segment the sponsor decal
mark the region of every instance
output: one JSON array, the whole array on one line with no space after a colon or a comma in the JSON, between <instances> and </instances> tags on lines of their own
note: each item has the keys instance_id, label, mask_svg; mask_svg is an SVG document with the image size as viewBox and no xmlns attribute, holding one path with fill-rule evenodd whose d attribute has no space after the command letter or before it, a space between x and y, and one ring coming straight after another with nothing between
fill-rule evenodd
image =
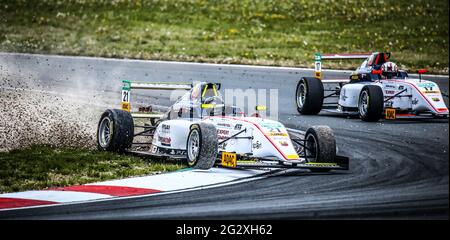
<instances>
[{"instance_id":1,"label":"sponsor decal","mask_svg":"<svg viewBox=\"0 0 450 240\"><path fill-rule=\"evenodd\" d=\"M151 153L156 153L158 149L157 146L152 145L151 149Z\"/></svg>"},{"instance_id":2,"label":"sponsor decal","mask_svg":"<svg viewBox=\"0 0 450 240\"><path fill-rule=\"evenodd\" d=\"M396 89L396 86L395 85L391 85L387 84L386 83L385 88L389 88Z\"/></svg>"},{"instance_id":3,"label":"sponsor decal","mask_svg":"<svg viewBox=\"0 0 450 240\"><path fill-rule=\"evenodd\" d=\"M241 130L242 126L242 124L236 124L234 128L236 130Z\"/></svg>"},{"instance_id":4,"label":"sponsor decal","mask_svg":"<svg viewBox=\"0 0 450 240\"><path fill-rule=\"evenodd\" d=\"M278 128L272 128L268 130L270 131L268 132L283 132Z\"/></svg>"},{"instance_id":5,"label":"sponsor decal","mask_svg":"<svg viewBox=\"0 0 450 240\"><path fill-rule=\"evenodd\" d=\"M431 89L436 85L433 83L418 83L418 86L422 88L431 88Z\"/></svg>"},{"instance_id":6,"label":"sponsor decal","mask_svg":"<svg viewBox=\"0 0 450 240\"><path fill-rule=\"evenodd\" d=\"M412 101L412 105L417 105L418 103L418 99L416 98L415 97Z\"/></svg>"},{"instance_id":7,"label":"sponsor decal","mask_svg":"<svg viewBox=\"0 0 450 240\"><path fill-rule=\"evenodd\" d=\"M423 89L421 89L421 92L427 94L436 93L440 93L440 91L438 90L433 90L433 88L437 85L433 83L419 83L418 86Z\"/></svg>"},{"instance_id":8,"label":"sponsor decal","mask_svg":"<svg viewBox=\"0 0 450 240\"><path fill-rule=\"evenodd\" d=\"M268 136L281 136L286 137L289 135L287 133L277 132L270 132L269 131Z\"/></svg>"},{"instance_id":9,"label":"sponsor decal","mask_svg":"<svg viewBox=\"0 0 450 240\"><path fill-rule=\"evenodd\" d=\"M169 149L157 147L156 148L155 152L152 153L162 154L179 155L186 155L186 150L174 149Z\"/></svg>"},{"instance_id":10,"label":"sponsor decal","mask_svg":"<svg viewBox=\"0 0 450 240\"><path fill-rule=\"evenodd\" d=\"M396 118L396 110L392 108L386 108L385 111L385 119L390 120L395 120Z\"/></svg>"},{"instance_id":11,"label":"sponsor decal","mask_svg":"<svg viewBox=\"0 0 450 240\"><path fill-rule=\"evenodd\" d=\"M236 167L237 158L237 154L235 153L222 152L222 158L221 160L222 166L229 167Z\"/></svg>"},{"instance_id":12,"label":"sponsor decal","mask_svg":"<svg viewBox=\"0 0 450 240\"><path fill-rule=\"evenodd\" d=\"M222 135L229 135L229 130L219 129L217 130L217 134Z\"/></svg>"},{"instance_id":13,"label":"sponsor decal","mask_svg":"<svg viewBox=\"0 0 450 240\"><path fill-rule=\"evenodd\" d=\"M280 145L285 147L290 145L287 143L289 142L284 141L279 141Z\"/></svg>"},{"instance_id":14,"label":"sponsor decal","mask_svg":"<svg viewBox=\"0 0 450 240\"><path fill-rule=\"evenodd\" d=\"M167 146L171 146L171 139L170 137L166 137L158 136L158 141L162 144L160 145Z\"/></svg>"},{"instance_id":15,"label":"sponsor decal","mask_svg":"<svg viewBox=\"0 0 450 240\"><path fill-rule=\"evenodd\" d=\"M162 124L161 128L161 132L164 133L170 133L170 125L164 124Z\"/></svg>"},{"instance_id":16,"label":"sponsor decal","mask_svg":"<svg viewBox=\"0 0 450 240\"><path fill-rule=\"evenodd\" d=\"M121 104L122 106L122 110L130 112L131 110L131 108L130 103L126 102L122 102Z\"/></svg>"},{"instance_id":17,"label":"sponsor decal","mask_svg":"<svg viewBox=\"0 0 450 240\"><path fill-rule=\"evenodd\" d=\"M178 155L186 155L186 151L182 150L175 150L175 154Z\"/></svg>"},{"instance_id":18,"label":"sponsor decal","mask_svg":"<svg viewBox=\"0 0 450 240\"><path fill-rule=\"evenodd\" d=\"M230 132L231 131L223 129L219 129L217 130L218 138L219 140L223 140L229 138Z\"/></svg>"},{"instance_id":19,"label":"sponsor decal","mask_svg":"<svg viewBox=\"0 0 450 240\"><path fill-rule=\"evenodd\" d=\"M436 97L432 98L433 101L438 102L441 100L438 98L434 98Z\"/></svg>"},{"instance_id":20,"label":"sponsor decal","mask_svg":"<svg viewBox=\"0 0 450 240\"><path fill-rule=\"evenodd\" d=\"M228 138L229 138L229 136L223 135L218 135L218 140L224 140Z\"/></svg>"},{"instance_id":21,"label":"sponsor decal","mask_svg":"<svg viewBox=\"0 0 450 240\"><path fill-rule=\"evenodd\" d=\"M252 144L252 148L256 149L260 149L262 145L260 141L256 141L256 142Z\"/></svg>"},{"instance_id":22,"label":"sponsor decal","mask_svg":"<svg viewBox=\"0 0 450 240\"><path fill-rule=\"evenodd\" d=\"M265 128L272 129L281 128L283 127L280 123L272 122L274 123L265 122L261 122L260 125Z\"/></svg>"},{"instance_id":23,"label":"sponsor decal","mask_svg":"<svg viewBox=\"0 0 450 240\"><path fill-rule=\"evenodd\" d=\"M223 150L227 147L228 143L229 142L226 142L221 144L217 147L222 150Z\"/></svg>"},{"instance_id":24,"label":"sponsor decal","mask_svg":"<svg viewBox=\"0 0 450 240\"><path fill-rule=\"evenodd\" d=\"M421 91L422 93L427 94L440 93L440 91L436 90L432 91L434 90L424 90L426 91Z\"/></svg>"},{"instance_id":25,"label":"sponsor decal","mask_svg":"<svg viewBox=\"0 0 450 240\"><path fill-rule=\"evenodd\" d=\"M403 90L404 88L403 84L402 86L401 84L398 88L398 90Z\"/></svg>"},{"instance_id":26,"label":"sponsor decal","mask_svg":"<svg viewBox=\"0 0 450 240\"><path fill-rule=\"evenodd\" d=\"M231 128L231 124L225 123L218 123L217 125L221 127L227 128Z\"/></svg>"},{"instance_id":27,"label":"sponsor decal","mask_svg":"<svg viewBox=\"0 0 450 240\"><path fill-rule=\"evenodd\" d=\"M385 90L385 94L387 94L391 95L395 94L395 91L391 90Z\"/></svg>"}]
</instances>

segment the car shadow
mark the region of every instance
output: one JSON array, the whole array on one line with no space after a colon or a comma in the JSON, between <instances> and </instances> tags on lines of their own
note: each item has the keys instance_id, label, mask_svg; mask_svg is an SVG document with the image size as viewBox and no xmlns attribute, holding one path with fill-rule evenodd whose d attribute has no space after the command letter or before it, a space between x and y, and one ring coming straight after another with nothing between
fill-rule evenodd
<instances>
[{"instance_id":1,"label":"car shadow","mask_svg":"<svg viewBox=\"0 0 450 240\"><path fill-rule=\"evenodd\" d=\"M377 123L390 124L413 124L411 123L418 124L441 123L449 123L449 118L429 118L425 117L423 118L402 118L393 120L379 119L381 120ZM357 115L350 115L331 113L320 113L318 116L337 118L346 119L353 119L357 121L361 121L362 122Z\"/></svg>"}]
</instances>

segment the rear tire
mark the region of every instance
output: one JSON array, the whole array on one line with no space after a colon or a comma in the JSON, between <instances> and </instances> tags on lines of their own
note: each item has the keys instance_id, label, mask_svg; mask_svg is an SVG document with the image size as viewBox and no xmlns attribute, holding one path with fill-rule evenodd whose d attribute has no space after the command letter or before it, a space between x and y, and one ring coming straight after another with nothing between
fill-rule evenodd
<instances>
[{"instance_id":1,"label":"rear tire","mask_svg":"<svg viewBox=\"0 0 450 240\"><path fill-rule=\"evenodd\" d=\"M305 149L305 156L308 162L317 163L333 163L335 159L336 153L336 143L335 138L333 132L331 128L327 126L313 126L306 131L305 136L305 144L308 149ZM317 172L327 172L331 169L322 168L315 168L310 171Z\"/></svg>"},{"instance_id":2,"label":"rear tire","mask_svg":"<svg viewBox=\"0 0 450 240\"><path fill-rule=\"evenodd\" d=\"M377 121L382 118L383 111L384 107L384 98L382 88L376 85L367 85L362 88L359 98L358 105L359 115L361 120L369 122L373 122Z\"/></svg>"},{"instance_id":3,"label":"rear tire","mask_svg":"<svg viewBox=\"0 0 450 240\"><path fill-rule=\"evenodd\" d=\"M324 91L323 84L320 79L316 78L308 77L304 77L300 79L297 85L296 92L296 99L297 109L300 114L307 115L317 115L321 111L323 103L324 95Z\"/></svg>"},{"instance_id":4,"label":"rear tire","mask_svg":"<svg viewBox=\"0 0 450 240\"><path fill-rule=\"evenodd\" d=\"M103 113L101 117L98 125L97 136L97 145L99 150L104 151L123 152L127 149L130 148L133 141L134 133L134 126L133 119L130 113L126 111L117 109L108 109Z\"/></svg>"},{"instance_id":5,"label":"rear tire","mask_svg":"<svg viewBox=\"0 0 450 240\"><path fill-rule=\"evenodd\" d=\"M187 162L188 166L197 169L202 169L206 170L213 167L217 158L218 148L218 137L216 128L213 124L205 123L200 123L198 124L194 124L191 126L187 141L187 147L186 145L187 155Z\"/></svg>"}]
</instances>

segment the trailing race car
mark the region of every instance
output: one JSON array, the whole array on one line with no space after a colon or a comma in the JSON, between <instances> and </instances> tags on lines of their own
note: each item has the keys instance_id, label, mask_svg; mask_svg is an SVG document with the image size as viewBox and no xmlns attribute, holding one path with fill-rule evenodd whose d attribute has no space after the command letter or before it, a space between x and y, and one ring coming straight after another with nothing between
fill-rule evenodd
<instances>
[{"instance_id":1,"label":"trailing race car","mask_svg":"<svg viewBox=\"0 0 450 240\"><path fill-rule=\"evenodd\" d=\"M422 74L427 71L419 69L419 79L409 78L408 73L398 69L397 65L389 61L390 53L376 52L370 54L315 54L315 77L302 77L298 83L296 90L296 97L297 109L300 114L311 115L317 114L322 110L351 115L358 115L363 121L378 121L384 115L386 119L394 119L402 117L449 117L449 111L446 106L439 88L436 83L422 79ZM348 79L332 79L322 80L321 65L321 60L345 60L348 59L366 59ZM338 98L338 102L324 102L328 98ZM324 84L336 84L335 88L324 88Z\"/></svg>"},{"instance_id":2,"label":"trailing race car","mask_svg":"<svg viewBox=\"0 0 450 240\"><path fill-rule=\"evenodd\" d=\"M209 169L216 164L226 167L237 168L241 167L252 168L305 168L313 171L348 170L349 158L336 155L336 143L332 130L327 126L316 126L309 128L303 136L291 137L286 128L279 122L258 117L246 117L239 107L225 105L219 91L221 84L203 82L195 84L133 83L125 80L122 90L122 109L109 109L104 112L99 122L97 136L99 150L129 152L157 157L180 159L184 160L191 167L201 169ZM157 114L149 112L132 112L130 102L131 89L176 90L189 90L164 114ZM257 106L255 110L260 111L264 110L264 106Z\"/></svg>"}]
</instances>

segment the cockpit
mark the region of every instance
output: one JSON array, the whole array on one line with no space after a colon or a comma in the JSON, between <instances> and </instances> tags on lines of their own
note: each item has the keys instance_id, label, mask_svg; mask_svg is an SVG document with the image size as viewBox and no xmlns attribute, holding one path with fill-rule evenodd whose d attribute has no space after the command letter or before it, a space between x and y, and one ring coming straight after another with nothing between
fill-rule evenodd
<instances>
[{"instance_id":1,"label":"cockpit","mask_svg":"<svg viewBox=\"0 0 450 240\"><path fill-rule=\"evenodd\" d=\"M219 91L221 87L221 83L211 83L201 82L194 85L190 91L183 95L183 97L174 104L171 109L166 116L170 119L179 118L202 118L208 116L238 116L242 113L241 109L235 106L231 106L225 105L221 94Z\"/></svg>"}]
</instances>

